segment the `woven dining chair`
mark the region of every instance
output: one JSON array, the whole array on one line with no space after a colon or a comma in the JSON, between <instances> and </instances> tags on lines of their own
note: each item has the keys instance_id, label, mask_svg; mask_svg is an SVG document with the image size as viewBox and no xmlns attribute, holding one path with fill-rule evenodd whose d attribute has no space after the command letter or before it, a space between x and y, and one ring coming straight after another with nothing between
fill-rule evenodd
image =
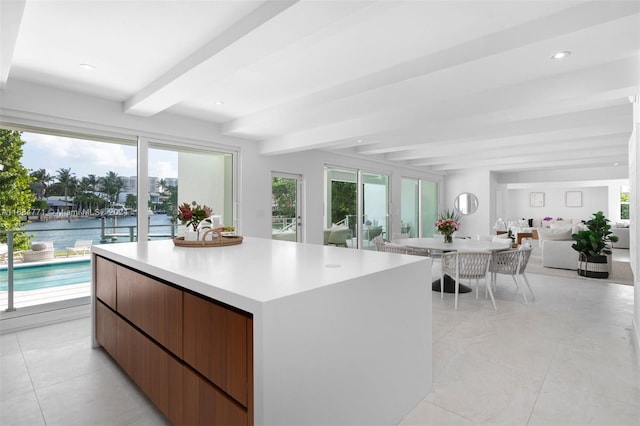
<instances>
[{"instance_id":1,"label":"woven dining chair","mask_svg":"<svg viewBox=\"0 0 640 426\"><path fill-rule=\"evenodd\" d=\"M385 252L390 253L407 254L407 247L401 245L388 242L385 242L383 248Z\"/></svg>"},{"instance_id":2,"label":"woven dining chair","mask_svg":"<svg viewBox=\"0 0 640 426\"><path fill-rule=\"evenodd\" d=\"M385 243L384 239L380 236L377 236L372 240L375 246L377 251L385 251L384 248Z\"/></svg>"},{"instance_id":3,"label":"woven dining chair","mask_svg":"<svg viewBox=\"0 0 640 426\"><path fill-rule=\"evenodd\" d=\"M528 305L528 300L524 288L519 281L519 277L522 277L530 293L533 301L535 296L525 273L525 270L532 252L532 248L525 248L523 249L517 249L495 252L493 253L489 270L491 274L491 286L494 290L496 286L496 278L497 274L511 275L513 279L517 289L521 291L526 305Z\"/></svg>"},{"instance_id":4,"label":"woven dining chair","mask_svg":"<svg viewBox=\"0 0 640 426\"><path fill-rule=\"evenodd\" d=\"M475 280L476 292L476 298L478 298L478 283L480 279L484 279L487 290L490 295L494 309L497 310L492 289L488 280L488 272L492 256L490 252L485 252L459 251L457 252L451 252L443 253L441 257L442 268L441 277L441 283L444 283L445 275L451 276L455 281L455 294L454 309L457 310L459 289L460 280ZM444 295L444 286L441 284L441 299Z\"/></svg>"}]
</instances>

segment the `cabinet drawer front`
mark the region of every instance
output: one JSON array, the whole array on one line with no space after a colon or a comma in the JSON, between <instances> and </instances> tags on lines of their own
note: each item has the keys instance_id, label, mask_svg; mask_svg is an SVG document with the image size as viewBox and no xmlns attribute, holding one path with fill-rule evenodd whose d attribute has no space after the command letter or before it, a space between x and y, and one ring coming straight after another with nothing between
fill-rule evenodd
<instances>
[{"instance_id":1,"label":"cabinet drawer front","mask_svg":"<svg viewBox=\"0 0 640 426\"><path fill-rule=\"evenodd\" d=\"M103 301L108 306L116 311L116 264L98 256L94 257L96 263L95 268L96 297Z\"/></svg>"},{"instance_id":2,"label":"cabinet drawer front","mask_svg":"<svg viewBox=\"0 0 640 426\"><path fill-rule=\"evenodd\" d=\"M249 379L250 368L248 363L252 360L247 351L252 351L252 343L249 339L248 327L252 327L252 320L236 312L219 305L186 293L184 293L184 361L218 386L243 405L248 407Z\"/></svg>"},{"instance_id":3,"label":"cabinet drawer front","mask_svg":"<svg viewBox=\"0 0 640 426\"><path fill-rule=\"evenodd\" d=\"M182 357L182 330L183 312L182 291L126 268L118 265L117 270L117 300L118 312L166 348L179 357Z\"/></svg>"},{"instance_id":4,"label":"cabinet drawer front","mask_svg":"<svg viewBox=\"0 0 640 426\"><path fill-rule=\"evenodd\" d=\"M183 415L184 379L185 367L161 347L142 334L121 318L117 316L117 333L118 345L116 358L122 367L132 379L169 420L175 424L182 424Z\"/></svg>"},{"instance_id":5,"label":"cabinet drawer front","mask_svg":"<svg viewBox=\"0 0 640 426\"><path fill-rule=\"evenodd\" d=\"M95 322L95 333L96 339L111 356L115 358L116 357L117 343L117 334L116 330L117 324L117 315L99 300L96 301Z\"/></svg>"},{"instance_id":6,"label":"cabinet drawer front","mask_svg":"<svg viewBox=\"0 0 640 426\"><path fill-rule=\"evenodd\" d=\"M245 425L249 424L247 411L229 397L217 389L205 380L189 369L185 368L184 396L185 400L184 415L184 425Z\"/></svg>"}]
</instances>

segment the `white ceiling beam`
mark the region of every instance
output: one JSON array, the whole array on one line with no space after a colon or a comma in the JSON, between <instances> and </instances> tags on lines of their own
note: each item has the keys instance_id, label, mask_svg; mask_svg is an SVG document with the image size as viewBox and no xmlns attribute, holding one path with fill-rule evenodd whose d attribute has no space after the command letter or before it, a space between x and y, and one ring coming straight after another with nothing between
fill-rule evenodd
<instances>
[{"instance_id":1,"label":"white ceiling beam","mask_svg":"<svg viewBox=\"0 0 640 426\"><path fill-rule=\"evenodd\" d=\"M223 125L223 132L233 135L240 135L254 133L266 123L277 121L286 116L289 122L304 119L304 114L311 108L330 108L329 104L338 100L357 96L365 92L417 78L449 68L458 66L545 40L625 17L638 11L638 5L617 2L606 9L606 13L594 2L584 2L579 5L562 11L554 15L544 17L510 29L498 32L401 64L396 65L356 80L347 82L261 111L250 115L232 120ZM380 121L378 117L372 117L373 123ZM316 116L323 115L317 112Z\"/></svg>"},{"instance_id":2,"label":"white ceiling beam","mask_svg":"<svg viewBox=\"0 0 640 426\"><path fill-rule=\"evenodd\" d=\"M170 107L182 101L195 90L194 83L201 81L201 74L205 72L202 68L212 58L261 26L299 1L300 0L280 0L276 1L267 1L218 36L211 40L204 46L193 53L128 100L124 102L124 112L144 116L151 116Z\"/></svg>"},{"instance_id":3,"label":"white ceiling beam","mask_svg":"<svg viewBox=\"0 0 640 426\"><path fill-rule=\"evenodd\" d=\"M450 152L457 152L456 160L467 158L480 160L504 157L516 156L524 152L530 152L534 148L537 152L553 153L554 155L567 154L577 151L585 151L590 152L604 146L610 149L617 148L628 149L629 133L623 134L608 135L601 137L593 137L570 140L559 140L532 144L528 143L515 145L486 147L480 144L461 146L453 146L446 144L440 147L432 147L429 152L425 152L420 156L416 155L412 157L391 155L385 155L385 159L391 161L410 161L410 164L418 166L441 164L450 158Z\"/></svg>"},{"instance_id":4,"label":"white ceiling beam","mask_svg":"<svg viewBox=\"0 0 640 426\"><path fill-rule=\"evenodd\" d=\"M610 159L607 163L612 163L615 161L627 161L628 155L628 148L624 147L617 147L613 148L603 147L603 148L586 151L577 151L570 153L562 152L557 155L553 150L542 152L534 149L531 153L524 153L519 156L513 156L506 158L502 157L498 157L491 159L458 158L453 156L443 163L429 167L430 170L439 171L449 171L458 169L477 168L489 167L493 170L504 169L504 166L515 167L531 164L537 167L557 163L595 164L602 165L605 158Z\"/></svg>"},{"instance_id":5,"label":"white ceiling beam","mask_svg":"<svg viewBox=\"0 0 640 426\"><path fill-rule=\"evenodd\" d=\"M26 0L13 0L11 1L4 1L0 2L0 88L5 86L8 80L15 48L26 3Z\"/></svg>"},{"instance_id":6,"label":"white ceiling beam","mask_svg":"<svg viewBox=\"0 0 640 426\"><path fill-rule=\"evenodd\" d=\"M540 162L518 163L499 165L487 165L480 167L478 165L466 167L462 167L459 165L455 165L445 170L427 169L435 173L442 173L449 174L467 170L486 170L496 172L517 172L543 170L555 171L562 170L582 168L596 168L611 167L616 163L620 166L624 166L628 164L627 157L621 158L617 156L607 156L596 159L557 159L553 161Z\"/></svg>"},{"instance_id":7,"label":"white ceiling beam","mask_svg":"<svg viewBox=\"0 0 640 426\"><path fill-rule=\"evenodd\" d=\"M301 132L306 137L291 139L295 132L291 132L286 136L269 138L264 148L265 153L275 154L280 151L279 145L287 152L321 148L323 139L331 146L333 139L364 139L364 144L358 151L363 154L385 153L419 147L423 144L447 139L480 138L477 128L480 124L490 131L493 138L519 127L520 120L511 125L512 118L504 112L516 111L515 117L537 117L540 121L530 120L530 125L538 129L544 124L544 120L549 120L559 129L563 125L549 117L539 117L540 111L545 111L547 106L552 109L555 102L566 102L570 99L579 99L583 96L593 96L593 92L600 90L606 92L619 90L623 87L633 91L637 86L638 58L625 59L582 70L522 83L507 88L503 87L459 98L452 98L433 106L415 107L410 111L396 108L376 114L343 121L317 125ZM624 117L632 113L627 101L619 100L620 104L605 109L583 112L593 118L597 115L611 114ZM339 125L342 129L343 135L329 137L323 134L326 128L334 128ZM571 88L569 98L565 93L556 91L556 87ZM370 143L370 139L379 140L379 143ZM577 101L572 107L581 108ZM522 95L513 97L514 92Z\"/></svg>"}]
</instances>

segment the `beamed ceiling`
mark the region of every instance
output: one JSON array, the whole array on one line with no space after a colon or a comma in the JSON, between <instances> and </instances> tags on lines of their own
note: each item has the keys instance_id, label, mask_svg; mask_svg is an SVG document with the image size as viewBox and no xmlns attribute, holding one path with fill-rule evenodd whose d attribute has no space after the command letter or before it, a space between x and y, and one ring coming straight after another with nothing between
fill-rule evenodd
<instances>
[{"instance_id":1,"label":"beamed ceiling","mask_svg":"<svg viewBox=\"0 0 640 426\"><path fill-rule=\"evenodd\" d=\"M628 143L632 128L632 106L628 98L639 94L640 1L393 1L283 1L15 1L2 1L0 84L9 86L14 80L42 84L121 103L123 113L144 117L168 113L219 123L222 133L255 141L265 156L320 149L408 166L444 174L471 169L503 171L591 167L627 163ZM558 51L572 52L562 60L550 59ZM87 71L78 65L91 64L96 70Z\"/></svg>"}]
</instances>

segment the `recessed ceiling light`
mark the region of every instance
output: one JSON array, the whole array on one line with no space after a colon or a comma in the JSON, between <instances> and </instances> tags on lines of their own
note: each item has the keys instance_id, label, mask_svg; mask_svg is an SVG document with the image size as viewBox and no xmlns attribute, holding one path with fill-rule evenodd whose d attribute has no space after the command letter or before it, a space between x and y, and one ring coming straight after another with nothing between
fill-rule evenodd
<instances>
[{"instance_id":1,"label":"recessed ceiling light","mask_svg":"<svg viewBox=\"0 0 640 426\"><path fill-rule=\"evenodd\" d=\"M84 64L80 64L80 67L88 71L92 71L96 70L96 66L95 68L94 66L89 64L83 63Z\"/></svg>"},{"instance_id":2,"label":"recessed ceiling light","mask_svg":"<svg viewBox=\"0 0 640 426\"><path fill-rule=\"evenodd\" d=\"M357 142L357 143L361 143L364 141L362 139L358 139Z\"/></svg>"},{"instance_id":3,"label":"recessed ceiling light","mask_svg":"<svg viewBox=\"0 0 640 426\"><path fill-rule=\"evenodd\" d=\"M222 105L225 103L221 101L215 101L215 104L218 105Z\"/></svg>"},{"instance_id":4,"label":"recessed ceiling light","mask_svg":"<svg viewBox=\"0 0 640 426\"><path fill-rule=\"evenodd\" d=\"M612 163L615 165L613 166L617 166L620 164L617 162Z\"/></svg>"},{"instance_id":5,"label":"recessed ceiling light","mask_svg":"<svg viewBox=\"0 0 640 426\"><path fill-rule=\"evenodd\" d=\"M567 57L571 55L571 52L569 51L562 51L554 54L551 58L554 59L562 59Z\"/></svg>"}]
</instances>

